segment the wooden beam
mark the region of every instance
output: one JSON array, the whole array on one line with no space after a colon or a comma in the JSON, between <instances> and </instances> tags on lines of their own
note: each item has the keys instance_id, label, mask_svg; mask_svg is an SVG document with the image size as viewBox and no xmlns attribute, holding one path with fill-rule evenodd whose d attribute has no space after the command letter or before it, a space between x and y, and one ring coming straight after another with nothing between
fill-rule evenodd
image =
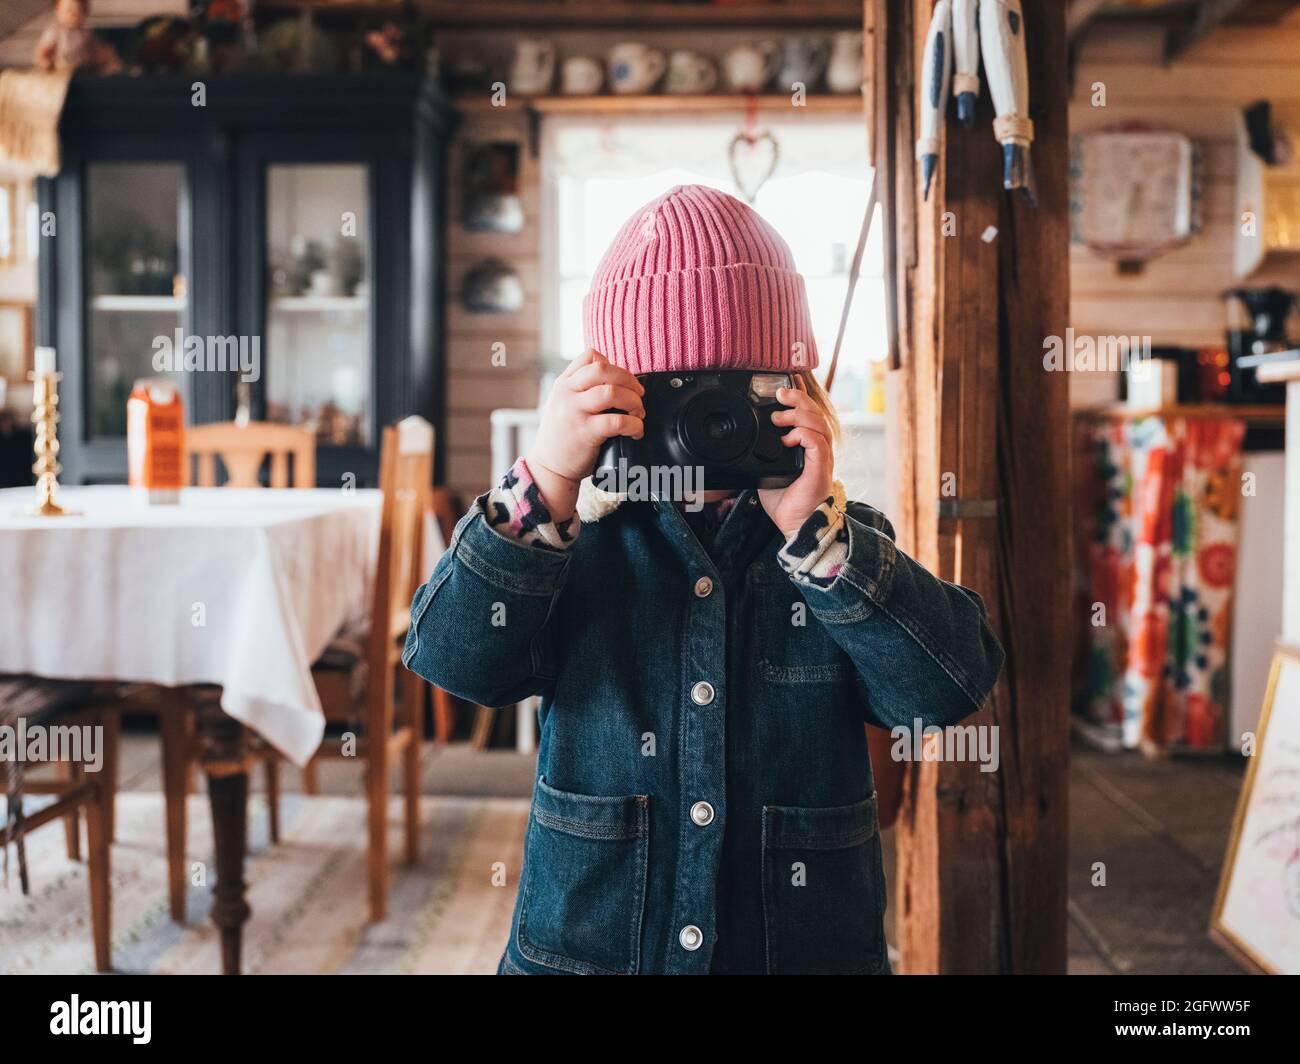
<instances>
[{"instance_id":1,"label":"wooden beam","mask_svg":"<svg viewBox=\"0 0 1300 1064\"><path fill-rule=\"evenodd\" d=\"M1168 33L1165 46L1165 63L1172 62L1196 43L1238 14L1249 4L1250 0L1201 0L1190 24L1172 28Z\"/></svg>"},{"instance_id":2,"label":"wooden beam","mask_svg":"<svg viewBox=\"0 0 1300 1064\"><path fill-rule=\"evenodd\" d=\"M905 548L942 576L979 591L1008 654L1008 665L985 709L965 723L996 730L1000 766L989 773L974 761L910 764L899 833L899 936L904 972L983 973L1063 972L1065 968L1070 629L1070 511L1068 379L1042 368L1043 340L1064 334L1068 316L1068 155L1065 10L1058 0L1024 0L1039 206L1002 191L1000 149L989 132L993 113L986 93L974 130L948 122L944 155L929 204L919 200L913 184L893 206L915 226L916 254L911 267L900 256L893 267L910 338L890 416L911 418L911 429L896 434L911 445L898 455L901 501L910 520ZM907 0L889 13L908 22L909 38L889 57L894 66L914 72L933 0ZM996 516L941 522L937 503L947 474L952 474L959 499L996 502Z\"/></svg>"},{"instance_id":3,"label":"wooden beam","mask_svg":"<svg viewBox=\"0 0 1300 1064\"><path fill-rule=\"evenodd\" d=\"M810 0L796 5L770 2L694 4L616 0L568 0L564 3L539 3L534 0L415 0L414 11L441 29L545 29L582 28L659 30L677 28L854 28L861 20L861 5L853 0ZM309 10L320 15L373 16L388 12L400 15L404 8L403 0L257 0L258 14Z\"/></svg>"}]
</instances>

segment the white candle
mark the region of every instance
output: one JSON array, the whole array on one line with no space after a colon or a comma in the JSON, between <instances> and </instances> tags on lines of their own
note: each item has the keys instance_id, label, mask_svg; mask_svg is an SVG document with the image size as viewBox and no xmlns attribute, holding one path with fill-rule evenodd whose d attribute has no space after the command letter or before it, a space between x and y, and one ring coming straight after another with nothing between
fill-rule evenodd
<instances>
[{"instance_id":1,"label":"white candle","mask_svg":"<svg viewBox=\"0 0 1300 1064\"><path fill-rule=\"evenodd\" d=\"M50 347L36 347L35 352L35 373L38 378L55 374L56 354L55 348Z\"/></svg>"}]
</instances>

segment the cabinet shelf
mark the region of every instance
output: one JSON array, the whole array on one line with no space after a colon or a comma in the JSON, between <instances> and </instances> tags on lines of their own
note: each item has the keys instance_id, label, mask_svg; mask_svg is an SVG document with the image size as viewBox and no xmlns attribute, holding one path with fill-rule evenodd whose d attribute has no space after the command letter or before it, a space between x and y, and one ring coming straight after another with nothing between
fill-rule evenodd
<instances>
[{"instance_id":1,"label":"cabinet shelf","mask_svg":"<svg viewBox=\"0 0 1300 1064\"><path fill-rule=\"evenodd\" d=\"M745 112L752 107L759 112L800 111L841 114L862 112L864 105L860 93L814 95L806 97L803 107L794 107L788 94L749 95L717 93L698 95L681 95L667 94L568 96L557 95L522 97L506 106L521 106L541 114L633 114ZM489 95L465 95L453 97L454 106L467 113L491 113L500 109L494 107Z\"/></svg>"},{"instance_id":2,"label":"cabinet shelf","mask_svg":"<svg viewBox=\"0 0 1300 1064\"><path fill-rule=\"evenodd\" d=\"M368 297L348 296L308 296L278 297L272 298L269 303L270 309L294 313L363 312L369 309L370 303Z\"/></svg>"},{"instance_id":3,"label":"cabinet shelf","mask_svg":"<svg viewBox=\"0 0 1300 1064\"><path fill-rule=\"evenodd\" d=\"M181 312L186 308L187 302L185 298L161 295L100 295L91 298L91 309L98 311L129 312Z\"/></svg>"}]
</instances>

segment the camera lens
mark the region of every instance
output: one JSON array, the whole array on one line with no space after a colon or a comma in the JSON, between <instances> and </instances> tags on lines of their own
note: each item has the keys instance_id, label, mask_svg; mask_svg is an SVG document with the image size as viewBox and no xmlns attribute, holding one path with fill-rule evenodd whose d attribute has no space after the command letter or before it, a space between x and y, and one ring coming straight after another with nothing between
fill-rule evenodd
<instances>
[{"instance_id":1,"label":"camera lens","mask_svg":"<svg viewBox=\"0 0 1300 1064\"><path fill-rule=\"evenodd\" d=\"M681 409L677 417L679 439L692 460L707 464L724 464L736 461L749 452L758 434L757 418L751 405L742 394L721 387L712 387L703 390L691 398Z\"/></svg>"},{"instance_id":2,"label":"camera lens","mask_svg":"<svg viewBox=\"0 0 1300 1064\"><path fill-rule=\"evenodd\" d=\"M710 440L721 441L726 439L735 432L736 427L734 419L726 412L715 412L705 417L703 425L705 434Z\"/></svg>"}]
</instances>

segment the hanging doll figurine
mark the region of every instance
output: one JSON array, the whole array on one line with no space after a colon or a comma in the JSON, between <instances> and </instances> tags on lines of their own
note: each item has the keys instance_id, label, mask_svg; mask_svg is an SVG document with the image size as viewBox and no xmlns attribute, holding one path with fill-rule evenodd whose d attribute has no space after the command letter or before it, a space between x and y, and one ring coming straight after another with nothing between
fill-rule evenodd
<instances>
[{"instance_id":1,"label":"hanging doll figurine","mask_svg":"<svg viewBox=\"0 0 1300 1064\"><path fill-rule=\"evenodd\" d=\"M89 68L100 74L113 74L121 71L122 64L113 47L98 39L86 25L89 9L89 0L57 0L54 20L39 37L34 56L34 66L43 71L59 71Z\"/></svg>"}]
</instances>

